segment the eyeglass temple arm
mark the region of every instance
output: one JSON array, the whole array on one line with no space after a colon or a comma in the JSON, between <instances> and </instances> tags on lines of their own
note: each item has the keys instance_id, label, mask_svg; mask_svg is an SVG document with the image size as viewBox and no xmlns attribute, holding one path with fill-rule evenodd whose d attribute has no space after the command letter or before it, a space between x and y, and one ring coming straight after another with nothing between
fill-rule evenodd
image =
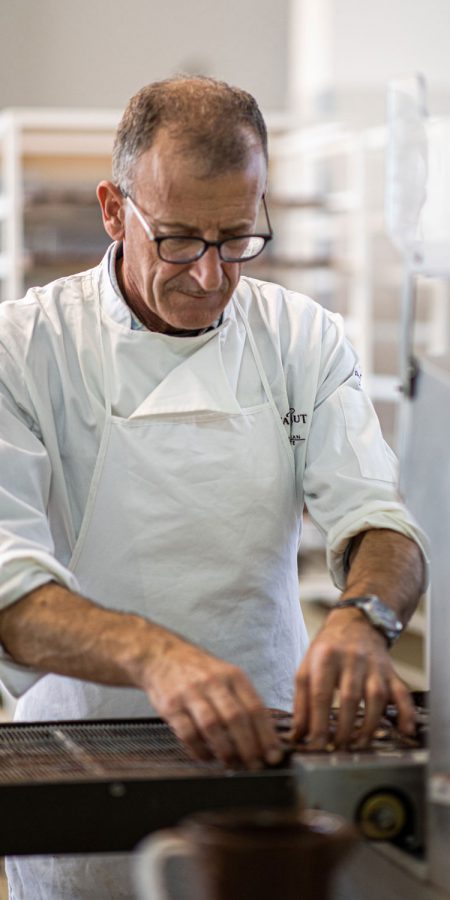
<instances>
[{"instance_id":1,"label":"eyeglass temple arm","mask_svg":"<svg viewBox=\"0 0 450 900\"><path fill-rule=\"evenodd\" d=\"M142 214L128 193L123 193L123 195L129 204L133 212L136 216L140 222L146 233L150 241L155 241L156 237L154 233L149 225L144 218Z\"/></svg>"},{"instance_id":2,"label":"eyeglass temple arm","mask_svg":"<svg viewBox=\"0 0 450 900\"><path fill-rule=\"evenodd\" d=\"M273 231L267 207L266 200L266 196L265 192L262 196L262 202L266 217L268 227L269 231L270 237L273 237Z\"/></svg>"}]
</instances>

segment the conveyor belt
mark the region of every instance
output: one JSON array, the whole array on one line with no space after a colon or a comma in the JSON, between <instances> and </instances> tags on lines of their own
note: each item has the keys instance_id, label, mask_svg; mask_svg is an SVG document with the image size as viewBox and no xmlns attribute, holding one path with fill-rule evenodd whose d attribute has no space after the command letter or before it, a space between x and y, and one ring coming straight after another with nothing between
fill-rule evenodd
<instances>
[{"instance_id":1,"label":"conveyor belt","mask_svg":"<svg viewBox=\"0 0 450 900\"><path fill-rule=\"evenodd\" d=\"M12 854L122 851L132 849L142 837L154 830L175 825L182 817L198 810L250 806L291 806L297 802L296 781L293 771L287 768L251 772L226 770L219 762L193 762L167 725L158 719L133 719L72 722L23 723L0 726L0 855Z\"/></svg>"}]
</instances>

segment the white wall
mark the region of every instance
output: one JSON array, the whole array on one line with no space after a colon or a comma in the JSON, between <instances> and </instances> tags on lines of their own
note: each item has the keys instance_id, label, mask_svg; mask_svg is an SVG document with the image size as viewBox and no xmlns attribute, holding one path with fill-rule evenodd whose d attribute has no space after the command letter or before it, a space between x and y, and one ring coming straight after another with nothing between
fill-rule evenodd
<instances>
[{"instance_id":1,"label":"white wall","mask_svg":"<svg viewBox=\"0 0 450 900\"><path fill-rule=\"evenodd\" d=\"M385 114L385 88L388 81L395 77L420 71L426 76L429 87L431 112L450 114L450 0L332 0L333 57L332 66L337 115L345 120L383 122Z\"/></svg>"},{"instance_id":2,"label":"white wall","mask_svg":"<svg viewBox=\"0 0 450 900\"><path fill-rule=\"evenodd\" d=\"M319 104L322 115L367 124L383 122L385 85L391 77L421 68L430 83L432 107L438 113L450 108L450 0L0 0L0 106L122 107L132 93L146 82L180 71L198 71L237 83L254 93L264 109L285 109L296 92L288 87L294 71L320 83L320 66L324 67L324 80L331 78L329 102ZM316 22L318 8L326 19L322 37ZM303 21L307 23L300 38L297 31Z\"/></svg>"},{"instance_id":3,"label":"white wall","mask_svg":"<svg viewBox=\"0 0 450 900\"><path fill-rule=\"evenodd\" d=\"M421 71L425 74L430 88L431 110L437 113L450 112L450 73L449 48L450 26L450 0L290 0L291 26L289 30L289 96L296 102L299 119L304 122L325 118L338 118L350 124L380 124L385 118L385 92L388 81L400 75Z\"/></svg>"},{"instance_id":4,"label":"white wall","mask_svg":"<svg viewBox=\"0 0 450 900\"><path fill-rule=\"evenodd\" d=\"M450 37L450 0L334 0L333 7L334 57L334 72L336 84L342 87L372 87L385 81L393 75L422 68L435 85L450 85L449 41Z\"/></svg>"},{"instance_id":5,"label":"white wall","mask_svg":"<svg viewBox=\"0 0 450 900\"><path fill-rule=\"evenodd\" d=\"M251 91L265 109L281 109L287 104L285 56L288 0L0 0L0 107L11 106L123 107L129 96L145 83L181 70L200 72L233 82Z\"/></svg>"}]
</instances>

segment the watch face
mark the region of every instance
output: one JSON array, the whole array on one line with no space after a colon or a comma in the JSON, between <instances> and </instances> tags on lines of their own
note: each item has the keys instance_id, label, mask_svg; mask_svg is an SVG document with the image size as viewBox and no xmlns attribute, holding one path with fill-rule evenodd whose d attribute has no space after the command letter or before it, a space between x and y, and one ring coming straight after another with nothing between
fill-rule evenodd
<instances>
[{"instance_id":1,"label":"watch face","mask_svg":"<svg viewBox=\"0 0 450 900\"><path fill-rule=\"evenodd\" d=\"M387 606L376 596L372 596L366 600L362 600L360 605L364 610L375 627L380 628L391 643L397 638L403 629L402 623L397 618L396 613Z\"/></svg>"}]
</instances>

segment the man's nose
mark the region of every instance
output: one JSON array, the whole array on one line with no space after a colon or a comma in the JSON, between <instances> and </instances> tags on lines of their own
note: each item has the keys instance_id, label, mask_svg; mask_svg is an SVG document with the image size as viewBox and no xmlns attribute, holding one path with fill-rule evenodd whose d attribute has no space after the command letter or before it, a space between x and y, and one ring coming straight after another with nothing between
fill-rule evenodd
<instances>
[{"instance_id":1,"label":"man's nose","mask_svg":"<svg viewBox=\"0 0 450 900\"><path fill-rule=\"evenodd\" d=\"M195 279L201 288L206 291L213 291L221 288L223 281L223 277L222 262L217 247L209 247L203 255L190 266L190 273Z\"/></svg>"}]
</instances>

